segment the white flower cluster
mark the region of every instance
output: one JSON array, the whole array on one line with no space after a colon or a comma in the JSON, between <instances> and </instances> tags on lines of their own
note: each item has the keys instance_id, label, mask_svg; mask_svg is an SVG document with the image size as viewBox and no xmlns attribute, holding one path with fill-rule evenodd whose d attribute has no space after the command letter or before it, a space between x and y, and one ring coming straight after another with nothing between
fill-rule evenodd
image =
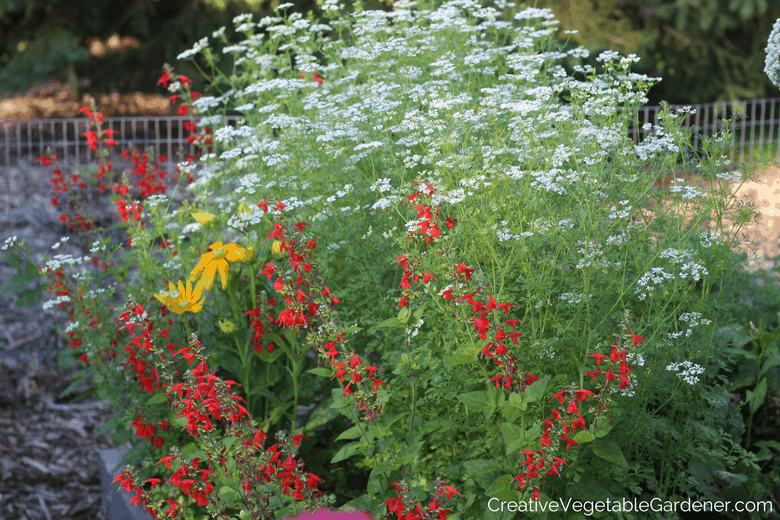
<instances>
[{"instance_id":1,"label":"white flower cluster","mask_svg":"<svg viewBox=\"0 0 780 520\"><path fill-rule=\"evenodd\" d=\"M7 238L4 242L3 245L0 249L4 251L15 246L17 241L17 236Z\"/></svg>"},{"instance_id":2,"label":"white flower cluster","mask_svg":"<svg viewBox=\"0 0 780 520\"><path fill-rule=\"evenodd\" d=\"M66 236L62 237L61 237L60 241L56 242L51 248L52 249L57 249L62 245L63 245L68 241L70 237Z\"/></svg>"},{"instance_id":3,"label":"white flower cluster","mask_svg":"<svg viewBox=\"0 0 780 520\"><path fill-rule=\"evenodd\" d=\"M780 87L780 19L777 19L770 34L767 45L765 49L766 54L765 67L764 71L775 86Z\"/></svg>"},{"instance_id":4,"label":"white flower cluster","mask_svg":"<svg viewBox=\"0 0 780 520\"><path fill-rule=\"evenodd\" d=\"M204 49L209 48L208 41L208 37L204 37L194 44L193 48L184 51L177 56L177 60L181 60L189 58L199 53Z\"/></svg>"},{"instance_id":5,"label":"white flower cluster","mask_svg":"<svg viewBox=\"0 0 780 520\"><path fill-rule=\"evenodd\" d=\"M169 199L166 195L160 194L155 194L148 197L145 202L145 206L152 208L159 206L157 205L168 203Z\"/></svg>"},{"instance_id":6,"label":"white flower cluster","mask_svg":"<svg viewBox=\"0 0 780 520\"><path fill-rule=\"evenodd\" d=\"M42 304L42 309L46 310L50 309L62 303L67 302L71 300L69 296L65 295L66 296L59 296L51 300L48 300Z\"/></svg>"},{"instance_id":7,"label":"white flower cluster","mask_svg":"<svg viewBox=\"0 0 780 520\"><path fill-rule=\"evenodd\" d=\"M82 257L74 257L71 255L56 255L42 268L42 272L46 273L50 270L55 271L65 265L79 265L90 261L90 258L86 256Z\"/></svg>"},{"instance_id":8,"label":"white flower cluster","mask_svg":"<svg viewBox=\"0 0 780 520\"><path fill-rule=\"evenodd\" d=\"M713 233L703 232L699 235L700 241L700 245L705 248L709 248L712 244L712 239L717 240L722 235L719 233ZM716 244L721 244L721 242L716 242Z\"/></svg>"},{"instance_id":9,"label":"white flower cluster","mask_svg":"<svg viewBox=\"0 0 780 520\"><path fill-rule=\"evenodd\" d=\"M703 374L705 370L704 367L689 361L683 361L678 363L672 363L666 367L666 371L674 372L686 383L692 386L700 380L699 376Z\"/></svg>"},{"instance_id":10,"label":"white flower cluster","mask_svg":"<svg viewBox=\"0 0 780 520\"><path fill-rule=\"evenodd\" d=\"M108 247L105 245L100 246L100 241L94 241L91 246L90 251L90 253L95 254L101 251L105 251Z\"/></svg>"},{"instance_id":11,"label":"white flower cluster","mask_svg":"<svg viewBox=\"0 0 780 520\"><path fill-rule=\"evenodd\" d=\"M566 302L571 304L575 304L575 305L580 303L583 297L582 293L577 294L575 293L562 293L560 296L560 300L566 301ZM594 294L589 294L587 298L592 298Z\"/></svg>"}]
</instances>

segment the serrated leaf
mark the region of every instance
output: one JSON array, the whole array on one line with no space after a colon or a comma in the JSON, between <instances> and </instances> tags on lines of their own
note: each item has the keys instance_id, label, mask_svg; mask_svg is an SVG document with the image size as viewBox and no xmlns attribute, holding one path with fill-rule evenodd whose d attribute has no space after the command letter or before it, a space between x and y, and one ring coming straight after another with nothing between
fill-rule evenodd
<instances>
[{"instance_id":1,"label":"serrated leaf","mask_svg":"<svg viewBox=\"0 0 780 520\"><path fill-rule=\"evenodd\" d=\"M493 497L497 494L503 491L511 490L511 485L514 477L509 474L504 474L495 479L495 480L486 491L486 495Z\"/></svg>"},{"instance_id":2,"label":"serrated leaf","mask_svg":"<svg viewBox=\"0 0 780 520\"><path fill-rule=\"evenodd\" d=\"M241 498L240 494L235 490L228 486L223 486L218 490L218 495L221 501L223 507L231 507L239 502Z\"/></svg>"},{"instance_id":3,"label":"serrated leaf","mask_svg":"<svg viewBox=\"0 0 780 520\"><path fill-rule=\"evenodd\" d=\"M507 445L513 441L523 438L523 429L519 426L508 423L503 423L501 427L505 442Z\"/></svg>"},{"instance_id":4,"label":"serrated leaf","mask_svg":"<svg viewBox=\"0 0 780 520\"><path fill-rule=\"evenodd\" d=\"M411 444L405 448L400 452L396 458L400 464L410 464L417 454L424 443L423 441L419 441Z\"/></svg>"},{"instance_id":5,"label":"serrated leaf","mask_svg":"<svg viewBox=\"0 0 780 520\"><path fill-rule=\"evenodd\" d=\"M605 460L622 467L628 468L628 464L619 446L615 441L606 439L600 439L599 441L594 443L592 447L593 453L597 456Z\"/></svg>"},{"instance_id":6,"label":"serrated leaf","mask_svg":"<svg viewBox=\"0 0 780 520\"><path fill-rule=\"evenodd\" d=\"M533 403L537 402L541 400L551 377L552 376L548 375L534 382L526 387L524 392L525 398L526 403Z\"/></svg>"},{"instance_id":7,"label":"serrated leaf","mask_svg":"<svg viewBox=\"0 0 780 520\"><path fill-rule=\"evenodd\" d=\"M333 374L333 373L332 369L330 369L323 367L317 367L306 371L308 373L322 377L326 377L330 378Z\"/></svg>"},{"instance_id":8,"label":"serrated leaf","mask_svg":"<svg viewBox=\"0 0 780 520\"><path fill-rule=\"evenodd\" d=\"M450 368L471 363L475 361L475 357L471 353L467 352L463 349L457 351L452 355L446 358L445 362L445 366Z\"/></svg>"},{"instance_id":9,"label":"serrated leaf","mask_svg":"<svg viewBox=\"0 0 780 520\"><path fill-rule=\"evenodd\" d=\"M356 425L344 431L335 439L336 441L343 440L349 440L359 438L361 434L359 426Z\"/></svg>"},{"instance_id":10,"label":"serrated leaf","mask_svg":"<svg viewBox=\"0 0 780 520\"><path fill-rule=\"evenodd\" d=\"M331 461L331 463L335 463L340 462L349 458L358 453L358 446L361 444L358 442L352 442L343 446L334 456Z\"/></svg>"},{"instance_id":11,"label":"serrated leaf","mask_svg":"<svg viewBox=\"0 0 780 520\"><path fill-rule=\"evenodd\" d=\"M452 354L445 359L445 365L449 367L462 365L475 362L478 358L481 350L478 345L468 345L470 346L460 347Z\"/></svg>"},{"instance_id":12,"label":"serrated leaf","mask_svg":"<svg viewBox=\"0 0 780 520\"><path fill-rule=\"evenodd\" d=\"M493 405L492 401L487 391L478 391L474 392L469 392L457 396L457 399L470 411L478 413L486 410Z\"/></svg>"}]
</instances>

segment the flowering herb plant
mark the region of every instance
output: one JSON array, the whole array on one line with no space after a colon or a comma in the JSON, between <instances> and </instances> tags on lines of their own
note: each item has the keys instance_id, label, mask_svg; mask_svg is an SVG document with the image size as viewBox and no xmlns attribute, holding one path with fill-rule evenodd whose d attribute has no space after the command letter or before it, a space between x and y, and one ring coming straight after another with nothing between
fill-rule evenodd
<instances>
[{"instance_id":1,"label":"flowering herb plant","mask_svg":"<svg viewBox=\"0 0 780 520\"><path fill-rule=\"evenodd\" d=\"M134 440L126 461L145 461L122 472L116 480L155 516L277 518L308 508L341 506L401 519L506 518L489 507L490 499L526 501L644 496L678 497L697 494L695 467L727 460L722 451L689 450L709 439L729 439L717 413L702 414L713 394L724 342L715 333L733 303L732 273L741 268L731 249L739 239L724 223L740 227L754 218L752 207L734 204L731 184L745 180L724 158L727 134L705 139L703 155L691 149L677 112L665 111L640 145L627 138L631 116L653 79L629 71L636 58L608 51L595 58L602 70L584 63L590 53L556 37L552 12L497 0L491 7L469 0L443 3L397 1L389 12L357 9L349 17L334 0L324 0L322 24L278 6L276 16L253 22L248 14L235 18L237 45L221 29L212 36L237 58L234 74L214 73L229 89L207 97L189 89L189 80L167 65L160 82L196 121L188 124L189 141L206 152L178 165L174 191L168 195L160 160L149 170L149 155L133 150L135 182L116 176L106 154L113 145L95 106L82 110L95 125L88 138L101 157L99 184L115 193L113 203L128 241L109 252L107 239L93 243L92 259L53 258L42 267L57 298L48 302L68 312L70 344L115 412L116 441ZM708 187L675 182L667 191L652 189L658 177L681 172L703 176ZM118 308L109 303L114 291L102 287L108 274L133 282ZM208 37L180 58L202 57L214 68ZM94 228L79 213L62 219L72 229L92 234ZM55 166L56 205L69 185ZM227 112L243 114L239 127L222 124ZM737 444L747 466L756 462Z\"/></svg>"}]
</instances>

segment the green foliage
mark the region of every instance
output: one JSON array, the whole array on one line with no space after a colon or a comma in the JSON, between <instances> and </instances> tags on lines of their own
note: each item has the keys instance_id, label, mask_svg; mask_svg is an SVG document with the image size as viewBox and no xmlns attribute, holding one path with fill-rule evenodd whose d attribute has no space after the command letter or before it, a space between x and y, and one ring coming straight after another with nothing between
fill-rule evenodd
<instances>
[{"instance_id":1,"label":"green foliage","mask_svg":"<svg viewBox=\"0 0 780 520\"><path fill-rule=\"evenodd\" d=\"M459 490L452 507L464 518L503 518L488 512L490 500L602 500L619 497L762 499L775 491L776 464L765 471L758 462L775 464L766 411L778 382L778 339L733 327L745 288L740 275L744 259L730 252L740 239L724 225L727 220L737 229L756 218L754 206L735 202L731 186L751 177L725 170L728 133L703 140L703 154L685 152L691 137L667 106L654 133L637 147L627 139L628 114L640 104L652 80L631 73L631 60L609 52L599 56L598 69L582 68L583 51L571 52L542 28L554 25L546 11L528 11L510 24L493 24L496 13L461 1L430 15L388 20L384 12L328 10L328 26L315 29L300 15L283 16L266 32L279 36L257 39L249 23L240 31L251 44L231 50L241 67L215 87L222 95L194 103L214 131L214 147L180 204L160 194L143 202L143 223L130 219L126 226L133 245L125 262L137 266L127 310L143 302L144 319L166 330L166 349L145 342L147 352L165 352L169 372L193 377L193 370L174 349L197 338L222 379L228 379L252 416L269 435L303 434L313 438L300 451L331 487L325 489L332 504L360 506L382 516L397 497L423 502L445 481ZM159 434L189 461L237 449L226 429L214 428L212 439L189 439L178 431L193 417L168 409L168 394L147 376L142 389L132 376L116 382L116 369L95 363L100 393L118 406L116 441L125 440L142 415L150 424L171 423L173 431ZM239 462L226 456L213 478L215 496L235 506L250 498L235 472ZM659 176L695 172L710 182L705 188L677 183L668 190L652 188ZM142 477L171 475L156 464L154 449L135 438L133 457L143 456ZM127 337L83 325L70 325L91 341L85 349ZM229 250L237 256L207 284L197 270ZM373 369L379 379L370 400L356 389ZM327 359L322 337L356 355ZM240 112L245 119L237 130L220 124L225 113ZM207 40L193 53L210 64L215 55ZM199 276L204 300L194 309L191 285ZM289 502L275 496L271 505L280 516L291 512ZM96 300L81 303L91 316L104 310ZM268 327L257 333L253 319L269 314ZM173 92L189 94L172 72ZM139 367L115 346L123 366ZM382 406L376 418L367 413L368 404ZM95 281L79 276L84 292ZM319 285L309 294L308 276ZM546 518L575 518L550 512Z\"/></svg>"},{"instance_id":2,"label":"green foliage","mask_svg":"<svg viewBox=\"0 0 780 520\"><path fill-rule=\"evenodd\" d=\"M774 22L780 15L780 6L766 0L710 0L663 1L628 0L617 2L600 2L596 0L565 2L541 0L535 3L539 7L550 7L561 22L560 31L576 30L580 33L571 36L571 40L597 53L604 49L637 54L643 61L634 69L639 73L662 76L665 81L653 86L648 93L649 104L658 106L663 99L671 104L690 104L729 100L777 97L778 91L764 73L765 47ZM564 39L569 37L559 32L559 37Z\"/></svg>"},{"instance_id":3,"label":"green foliage","mask_svg":"<svg viewBox=\"0 0 780 520\"><path fill-rule=\"evenodd\" d=\"M23 262L17 251L12 249L4 254L0 260L3 263L17 270L17 273L8 278L0 288L0 298L9 296L13 294L17 295L15 303L16 308L30 307L39 304L43 298L43 294L46 284L41 281L36 265L32 262L28 260Z\"/></svg>"}]
</instances>

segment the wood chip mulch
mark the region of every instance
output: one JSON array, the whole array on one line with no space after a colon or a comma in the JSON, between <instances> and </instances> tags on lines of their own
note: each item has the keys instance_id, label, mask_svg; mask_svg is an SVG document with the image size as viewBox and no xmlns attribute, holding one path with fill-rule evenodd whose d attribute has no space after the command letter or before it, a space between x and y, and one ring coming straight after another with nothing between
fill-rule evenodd
<instances>
[{"instance_id":1,"label":"wood chip mulch","mask_svg":"<svg viewBox=\"0 0 780 520\"><path fill-rule=\"evenodd\" d=\"M75 403L59 402L56 398L67 386L72 373L49 366L40 365L33 370L15 363L10 356L0 360L0 519L97 519L104 520L106 516L102 508L103 491L101 487L99 448L112 447L110 437L103 435L96 440L95 433L105 422L109 413L103 402L92 399ZM48 336L55 341L57 336Z\"/></svg>"}]
</instances>

